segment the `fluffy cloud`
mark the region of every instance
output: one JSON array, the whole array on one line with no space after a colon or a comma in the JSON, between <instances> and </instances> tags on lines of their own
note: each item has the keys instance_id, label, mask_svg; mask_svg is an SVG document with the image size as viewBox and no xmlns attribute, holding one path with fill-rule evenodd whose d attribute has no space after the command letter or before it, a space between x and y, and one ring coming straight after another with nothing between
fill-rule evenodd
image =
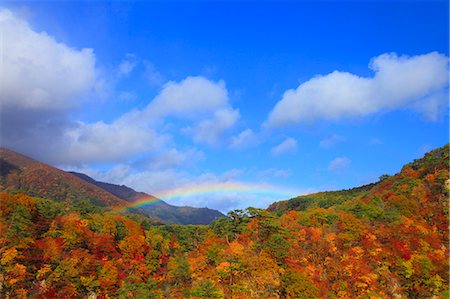
<instances>
[{"instance_id":1,"label":"fluffy cloud","mask_svg":"<svg viewBox=\"0 0 450 299\"><path fill-rule=\"evenodd\" d=\"M295 139L291 138L288 138L283 141L283 142L276 146L271 149L271 151L272 155L277 156L281 155L282 154L290 152L294 152L297 148L297 142Z\"/></svg>"},{"instance_id":2,"label":"fluffy cloud","mask_svg":"<svg viewBox=\"0 0 450 299\"><path fill-rule=\"evenodd\" d=\"M194 164L205 159L205 156L203 152L197 149L190 149L184 152L176 149L175 147L170 149L164 149L157 152L150 157L145 163L148 168L154 170L169 169L178 167L183 165L185 166Z\"/></svg>"},{"instance_id":3,"label":"fluffy cloud","mask_svg":"<svg viewBox=\"0 0 450 299\"><path fill-rule=\"evenodd\" d=\"M120 100L131 100L138 96L133 91L117 93L115 86L121 78L129 76L137 66L138 60L134 55L128 55L117 67L109 69L96 66L95 57L91 49L76 49L57 41L46 33L34 31L26 21L17 17L10 10L2 9L0 13L0 24L3 34L2 63L0 97L1 107L0 111L2 136L2 145L6 146L52 164L79 165L86 163L96 163L126 161L134 155L141 155L161 158L158 168L184 163L188 160L203 158L201 152L182 153L175 150L164 151L171 136L158 132L158 125L166 123L166 119L171 117L194 123L188 130L194 140L214 144L224 131L232 127L239 118L239 111L232 108L229 102L227 90L223 81L214 82L202 77L189 77L179 82L170 82L163 86L159 94L142 110L133 110L108 123L101 121L90 123L76 121L72 118L74 110L80 107L84 99L97 97L108 98L115 93ZM156 71L149 64L144 62L148 74L150 67L155 81Z\"/></svg>"},{"instance_id":4,"label":"fluffy cloud","mask_svg":"<svg viewBox=\"0 0 450 299\"><path fill-rule=\"evenodd\" d=\"M188 77L180 82L175 82L171 81L165 84L160 92L152 101L148 106L145 113L150 117L165 117L172 116L185 119L198 119L203 116L224 108L228 106L228 93L223 81L215 82L209 80L203 77Z\"/></svg>"},{"instance_id":5,"label":"fluffy cloud","mask_svg":"<svg viewBox=\"0 0 450 299\"><path fill-rule=\"evenodd\" d=\"M2 55L0 101L2 105L0 110L2 133L2 145L15 149L50 163L80 164L82 163L118 161L145 150L156 148L163 144L166 136L158 134L144 123L134 122L124 122L120 119L110 124L99 121L94 123L75 122L70 117L71 112L78 107L88 94L92 95L96 90L106 93L109 85L105 78L101 79L95 61L95 57L91 49L76 49L57 41L46 33L34 31L26 21L16 17L10 10L2 9L0 13L0 25L3 34ZM133 56L129 56L117 67L117 76L126 76L132 71L136 63Z\"/></svg>"},{"instance_id":6,"label":"fluffy cloud","mask_svg":"<svg viewBox=\"0 0 450 299\"><path fill-rule=\"evenodd\" d=\"M258 139L255 133L250 129L246 129L238 134L238 135L231 137L230 145L229 147L236 150L239 149L247 148L255 145L258 144Z\"/></svg>"},{"instance_id":7,"label":"fluffy cloud","mask_svg":"<svg viewBox=\"0 0 450 299\"><path fill-rule=\"evenodd\" d=\"M0 112L2 145L15 149L48 162L55 162L54 158L62 153L64 142L63 137L67 129L78 125L70 122L68 116L72 109L76 108L95 91L97 83L97 75L95 65L95 57L91 49L76 49L57 41L46 33L34 31L26 21L16 16L10 11L6 9L0 9L0 26L2 33L2 62L0 74L0 99L1 107Z\"/></svg>"},{"instance_id":8,"label":"fluffy cloud","mask_svg":"<svg viewBox=\"0 0 450 299\"><path fill-rule=\"evenodd\" d=\"M328 166L328 170L331 172L341 172L347 169L351 161L349 158L345 157L337 157L330 162Z\"/></svg>"},{"instance_id":9,"label":"fluffy cloud","mask_svg":"<svg viewBox=\"0 0 450 299\"><path fill-rule=\"evenodd\" d=\"M361 117L383 110L387 111L405 107L417 110L425 117L430 120L435 120L446 107L447 99L445 89L448 85L448 57L433 51L432 53L410 57L393 54L384 54L373 59L370 64L370 68L375 72L374 77L362 77L346 72L335 71L327 75L315 77L301 84L297 88L286 91L283 96L270 113L266 125L270 127L278 127L323 119L334 121L350 117Z\"/></svg>"},{"instance_id":10,"label":"fluffy cloud","mask_svg":"<svg viewBox=\"0 0 450 299\"><path fill-rule=\"evenodd\" d=\"M193 124L182 128L181 132L192 137L194 141L213 145L217 144L223 133L234 126L240 117L239 110L231 107L228 96L228 92L223 81L214 82L203 77L188 77L179 82L169 82L164 85L161 91L150 103L143 112L145 118L150 119L165 119L170 117L194 122Z\"/></svg>"},{"instance_id":11,"label":"fluffy cloud","mask_svg":"<svg viewBox=\"0 0 450 299\"><path fill-rule=\"evenodd\" d=\"M125 114L120 118L120 122L125 124L130 123L139 123L142 125L157 126L157 124L167 124L167 120L171 118L190 122L190 125L180 129L181 132L192 137L196 141L211 144L215 144L223 132L233 127L240 116L239 110L231 107L228 97L228 92L223 81L215 82L209 80L203 77L188 77L179 82L170 82L164 85L158 95L142 110L134 110Z\"/></svg>"},{"instance_id":12,"label":"fluffy cloud","mask_svg":"<svg viewBox=\"0 0 450 299\"><path fill-rule=\"evenodd\" d=\"M228 103L227 92L222 82L216 83L201 77L189 77L179 83L173 82L166 84L158 95L142 110L133 110L126 113L110 124L99 122L87 124L79 122L66 129L63 138L63 151L53 158L55 162L69 164L77 164L99 162L124 161L134 155L144 153L151 158L146 162L153 170L158 169L162 171L191 161L204 159L203 152L193 150L183 153L173 148L168 150L165 145L171 136L157 132L158 120L163 123L167 117L196 119L199 121L192 127L183 128L183 132L190 135L196 141L212 144L216 144L222 133L233 126L239 117L239 112L231 108ZM210 98L213 103L201 105L201 101L205 101Z\"/></svg>"},{"instance_id":13,"label":"fluffy cloud","mask_svg":"<svg viewBox=\"0 0 450 299\"><path fill-rule=\"evenodd\" d=\"M182 130L185 134L192 135L194 140L194 141L204 143L211 145L215 145L219 143L220 138L225 131L232 128L240 117L239 111L236 109L225 108L220 110L215 111L213 116L209 119L202 120L197 124L192 127L187 127Z\"/></svg>"},{"instance_id":14,"label":"fluffy cloud","mask_svg":"<svg viewBox=\"0 0 450 299\"><path fill-rule=\"evenodd\" d=\"M2 105L2 109L15 108L21 108L33 110L55 110L66 109L77 105L82 95L94 87L96 81L95 64L95 59L92 49L85 49L77 50L57 41L45 32L35 32L26 21L16 17L10 10L0 9L0 25L2 32L2 63L0 75L1 86L0 91L0 98Z\"/></svg>"},{"instance_id":15,"label":"fluffy cloud","mask_svg":"<svg viewBox=\"0 0 450 299\"><path fill-rule=\"evenodd\" d=\"M159 135L150 128L137 126L133 124L124 124L120 122L116 122L111 124L106 124L102 122L98 122L91 124L79 123L78 125L65 130L63 146L64 151L58 155L60 163L78 164L96 162L102 162L121 161L138 153L158 149L162 146L169 137L165 135Z\"/></svg>"}]
</instances>

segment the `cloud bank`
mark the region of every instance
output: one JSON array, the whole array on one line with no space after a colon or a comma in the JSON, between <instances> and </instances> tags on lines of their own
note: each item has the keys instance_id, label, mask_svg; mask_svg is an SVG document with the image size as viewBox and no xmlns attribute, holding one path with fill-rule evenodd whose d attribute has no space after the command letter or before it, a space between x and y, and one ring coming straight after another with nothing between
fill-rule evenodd
<instances>
[{"instance_id":1,"label":"cloud bank","mask_svg":"<svg viewBox=\"0 0 450 299\"><path fill-rule=\"evenodd\" d=\"M0 97L3 109L18 108L33 110L56 110L67 109L78 105L82 95L93 87L96 81L95 62L95 57L92 49L75 49L58 42L45 32L35 32L26 21L16 17L10 10L0 9L0 25L3 37L2 46L2 69L0 73Z\"/></svg>"},{"instance_id":2,"label":"cloud bank","mask_svg":"<svg viewBox=\"0 0 450 299\"><path fill-rule=\"evenodd\" d=\"M97 66L93 49L77 49L60 42L44 32L38 32L26 21L14 15L10 10L0 9L0 26L3 34L2 53L3 64L0 74L0 87L2 145L25 153L52 164L76 165L125 161L134 155L143 154L152 156L170 153L173 160L183 160L172 142L173 136L160 130L170 120L182 120L184 127L176 127L177 133L188 135L193 141L210 144L217 144L224 132L232 128L240 117L239 111L231 106L227 90L224 81L215 82L202 77L189 76L178 82L170 81L163 85L157 95L141 110L132 110L107 123L101 120L94 122L86 122L75 119L71 116L87 102L100 98L107 99L114 96L120 99L137 97L137 95L122 92L114 95L115 89L112 85L129 76L135 70L138 60L134 55L128 53L117 67L112 69L110 74L105 74L105 68Z\"/></svg>"},{"instance_id":3,"label":"cloud bank","mask_svg":"<svg viewBox=\"0 0 450 299\"><path fill-rule=\"evenodd\" d=\"M1 45L2 62L0 74L0 110L2 146L7 146L28 153L34 153L36 157L52 161L51 157L60 152L63 138L66 129L75 124L68 122L68 113L88 100L87 96L94 92L97 81L95 56L92 49L76 49L59 42L45 32L37 32L24 20L14 15L10 10L0 8L0 28L3 39Z\"/></svg>"},{"instance_id":4,"label":"cloud bank","mask_svg":"<svg viewBox=\"0 0 450 299\"><path fill-rule=\"evenodd\" d=\"M149 117L163 117L172 116L187 119L196 119L213 111L227 107L228 103L228 94L224 81L213 82L203 77L194 77L190 76L179 82L171 81L165 84L161 91L151 102L146 108L146 112Z\"/></svg>"},{"instance_id":5,"label":"cloud bank","mask_svg":"<svg viewBox=\"0 0 450 299\"><path fill-rule=\"evenodd\" d=\"M347 72L335 71L329 74L315 77L301 84L295 89L287 90L283 96L270 113L265 124L270 127L278 127L322 120L336 121L347 118L361 117L381 111L388 111L404 107L416 110L429 120L436 120L445 108L447 103L447 96L445 89L448 85L448 58L436 52L410 57L393 54L384 54L372 59L369 68L374 71L374 77L361 77Z\"/></svg>"}]
</instances>

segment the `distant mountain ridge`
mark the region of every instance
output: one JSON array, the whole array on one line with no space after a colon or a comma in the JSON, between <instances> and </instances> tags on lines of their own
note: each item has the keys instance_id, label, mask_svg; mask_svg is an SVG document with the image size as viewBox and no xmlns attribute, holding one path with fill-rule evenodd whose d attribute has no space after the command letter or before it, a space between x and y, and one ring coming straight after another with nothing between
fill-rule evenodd
<instances>
[{"instance_id":1,"label":"distant mountain ridge","mask_svg":"<svg viewBox=\"0 0 450 299\"><path fill-rule=\"evenodd\" d=\"M224 216L220 211L207 208L197 208L185 206L180 207L171 205L153 196L143 192L138 192L124 185L119 185L97 181L85 174L74 172L68 172L90 183L95 185L116 196L130 203L144 199L157 200L150 205L141 207L150 217L157 218L167 223L188 224L208 224L217 219Z\"/></svg>"},{"instance_id":2,"label":"distant mountain ridge","mask_svg":"<svg viewBox=\"0 0 450 299\"><path fill-rule=\"evenodd\" d=\"M85 203L98 207L107 208L127 207L131 203L146 198L157 198L142 192L138 192L126 186L121 186L97 181L84 174L64 171L11 150L4 148L0 148L0 191L14 193L23 193L31 196L44 198L72 204ZM218 211L206 208L178 207L170 205L160 199L152 205L133 210L134 213L158 219L166 223L187 224L207 224L224 215Z\"/></svg>"},{"instance_id":3,"label":"distant mountain ridge","mask_svg":"<svg viewBox=\"0 0 450 299\"><path fill-rule=\"evenodd\" d=\"M314 208L322 208L326 209L333 206L344 205L349 202L354 202L381 192L380 190L386 189L386 186L397 185L399 181L405 180L403 176L416 176L425 181L430 180L436 176L435 171L437 174L437 178L440 182L435 184L438 189L450 183L448 176L442 178L442 173L449 169L449 145L448 143L442 147L435 149L427 153L422 157L404 165L400 172L392 176L384 175L380 177L380 181L346 190L331 191L327 191L304 195L299 196L291 199L275 202L270 205L266 210L280 215L289 211L303 211ZM430 175L429 177L425 179L426 175ZM414 182L415 185L421 182Z\"/></svg>"},{"instance_id":4,"label":"distant mountain ridge","mask_svg":"<svg viewBox=\"0 0 450 299\"><path fill-rule=\"evenodd\" d=\"M95 185L124 200L128 202L133 202L141 199L148 198L152 198L156 199L156 197L143 192L138 192L131 188L124 185L118 185L110 183L103 182L97 181L85 174L77 172L69 171L69 173L78 177L83 180Z\"/></svg>"}]
</instances>

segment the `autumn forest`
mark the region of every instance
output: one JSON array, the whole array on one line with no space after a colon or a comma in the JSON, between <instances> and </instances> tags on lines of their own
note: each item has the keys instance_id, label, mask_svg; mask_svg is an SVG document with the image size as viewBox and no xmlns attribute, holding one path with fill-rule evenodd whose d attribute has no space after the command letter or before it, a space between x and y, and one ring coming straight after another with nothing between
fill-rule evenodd
<instances>
[{"instance_id":1,"label":"autumn forest","mask_svg":"<svg viewBox=\"0 0 450 299\"><path fill-rule=\"evenodd\" d=\"M8 182L18 175L14 170L2 176L2 187L0 213L0 255L0 293L2 298L448 298L448 166L448 146L428 152L424 157L406 165L395 175L382 177L379 182L348 190L316 193L272 204L267 210L250 207L244 210L235 210L207 225L167 225L136 213L110 213L107 208L52 199L48 196L30 196L20 189L14 190Z\"/></svg>"},{"instance_id":2,"label":"autumn forest","mask_svg":"<svg viewBox=\"0 0 450 299\"><path fill-rule=\"evenodd\" d=\"M449 48L449 1L299 0L141 0L137 1L43 0L6 0L0 2L0 299L443 299L450 299Z\"/></svg>"}]
</instances>

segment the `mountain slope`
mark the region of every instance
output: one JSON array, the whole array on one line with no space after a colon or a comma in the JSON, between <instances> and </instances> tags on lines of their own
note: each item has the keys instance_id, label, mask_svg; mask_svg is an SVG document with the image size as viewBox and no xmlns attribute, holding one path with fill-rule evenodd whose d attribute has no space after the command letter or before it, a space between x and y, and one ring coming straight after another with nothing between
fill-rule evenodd
<instances>
[{"instance_id":1,"label":"mountain slope","mask_svg":"<svg viewBox=\"0 0 450 299\"><path fill-rule=\"evenodd\" d=\"M4 148L0 148L0 191L11 192L18 192L33 196L71 203L86 201L94 205L102 207L110 207L125 206L129 203L110 193L71 174L13 151Z\"/></svg>"},{"instance_id":2,"label":"mountain slope","mask_svg":"<svg viewBox=\"0 0 450 299\"><path fill-rule=\"evenodd\" d=\"M307 195L303 195L292 199L273 203L267 209L280 215L292 210L303 211L319 208L344 208L365 209L370 204L375 204L383 208L388 213L399 213L408 216L416 214L426 217L426 213L436 213L428 210L443 210L439 205L446 205L447 201L448 191L443 189L449 181L448 173L449 165L449 144L425 154L423 158L417 159L410 163L404 165L400 172L392 176L383 177L379 182L347 190L321 192ZM386 213L380 216L388 217ZM356 204L360 205L357 207L351 207ZM448 211L448 207L443 211Z\"/></svg>"},{"instance_id":3,"label":"mountain slope","mask_svg":"<svg viewBox=\"0 0 450 299\"><path fill-rule=\"evenodd\" d=\"M85 181L95 185L112 194L128 202L132 202L146 198L151 198L156 199L156 197L147 194L142 192L138 192L124 185L119 185L103 182L97 181L85 174L71 171L67 172L78 177Z\"/></svg>"},{"instance_id":4,"label":"mountain slope","mask_svg":"<svg viewBox=\"0 0 450 299\"><path fill-rule=\"evenodd\" d=\"M0 148L0 191L16 193L22 193L32 196L50 199L71 204L91 205L108 209L114 207L126 207L130 203L147 198L156 199L155 197L142 192L138 192L126 186L122 186L96 181L88 176L83 174L66 172L13 151L5 148ZM132 212L159 219L166 223L189 224L207 224L224 215L218 211L206 208L176 207L168 204L163 201L159 200L154 203L141 209L133 209Z\"/></svg>"},{"instance_id":5,"label":"mountain slope","mask_svg":"<svg viewBox=\"0 0 450 299\"><path fill-rule=\"evenodd\" d=\"M216 210L207 208L181 207L171 205L151 195L142 192L138 192L126 186L96 181L92 178L84 174L75 172L69 172L72 174L111 193L120 198L129 202L133 202L144 199L157 200L150 205L141 207L150 217L157 218L167 223L188 224L208 224L217 219L224 216L223 214Z\"/></svg>"},{"instance_id":6,"label":"mountain slope","mask_svg":"<svg viewBox=\"0 0 450 299\"><path fill-rule=\"evenodd\" d=\"M305 211L306 209L315 207L326 208L345 202L354 197L356 197L366 193L370 191L376 184L370 184L346 190L331 191L327 191L321 192L305 195L300 196L287 200L276 202L271 204L268 208L269 211L277 213L279 215L291 210Z\"/></svg>"}]
</instances>

